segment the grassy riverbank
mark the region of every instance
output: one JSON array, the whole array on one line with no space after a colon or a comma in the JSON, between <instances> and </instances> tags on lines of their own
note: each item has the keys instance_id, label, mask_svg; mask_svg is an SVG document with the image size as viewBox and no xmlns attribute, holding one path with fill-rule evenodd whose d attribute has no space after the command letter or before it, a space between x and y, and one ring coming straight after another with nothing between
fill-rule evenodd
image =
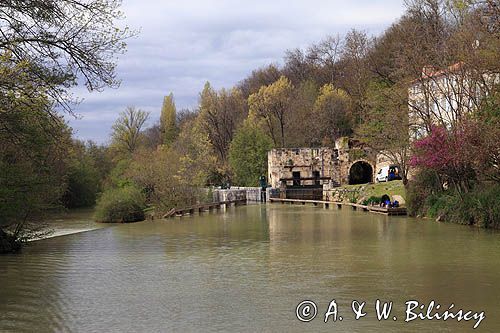
<instances>
[{"instance_id":1,"label":"grassy riverbank","mask_svg":"<svg viewBox=\"0 0 500 333\"><path fill-rule=\"evenodd\" d=\"M379 199L386 194L393 200L398 200L403 206L406 201L406 190L401 180L397 180L388 182L368 184L350 185L345 185L334 190L336 191L348 193L343 195L341 200L359 203L364 203L372 197L372 200L376 198Z\"/></svg>"},{"instance_id":2,"label":"grassy riverbank","mask_svg":"<svg viewBox=\"0 0 500 333\"><path fill-rule=\"evenodd\" d=\"M395 180L393 181L380 183L357 185L348 185L344 186L344 188L352 190L358 189L360 192L360 197L367 198L372 197L380 197L387 193L391 198L395 195L402 197L404 199L406 199L406 191L404 186L401 180Z\"/></svg>"}]
</instances>

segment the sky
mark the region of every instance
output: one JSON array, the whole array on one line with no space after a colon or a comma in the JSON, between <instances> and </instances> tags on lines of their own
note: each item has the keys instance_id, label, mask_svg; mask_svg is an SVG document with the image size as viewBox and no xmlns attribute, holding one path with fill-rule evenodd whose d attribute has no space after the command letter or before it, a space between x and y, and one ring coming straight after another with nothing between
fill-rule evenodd
<instances>
[{"instance_id":1,"label":"sky","mask_svg":"<svg viewBox=\"0 0 500 333\"><path fill-rule=\"evenodd\" d=\"M403 0L317 0L313 1L295 0L255 0L249 1L229 0L123 0L122 9L126 18L119 23L139 31L137 36L129 40L126 54L119 56L117 63L117 76L122 81L118 89L109 88L101 92L88 93L83 86L74 88L73 93L83 101L74 109L78 117L68 117L77 138L84 140L93 140L99 143L108 143L113 122L127 106L134 106L151 113L148 126L158 121L163 97L173 92L178 110L197 107L199 94L208 80L214 88L232 87L256 69L272 63L281 64L286 50L307 47L322 40L329 35L343 35L352 28L362 30L371 35L377 35L400 17L404 11Z\"/></svg>"}]
</instances>

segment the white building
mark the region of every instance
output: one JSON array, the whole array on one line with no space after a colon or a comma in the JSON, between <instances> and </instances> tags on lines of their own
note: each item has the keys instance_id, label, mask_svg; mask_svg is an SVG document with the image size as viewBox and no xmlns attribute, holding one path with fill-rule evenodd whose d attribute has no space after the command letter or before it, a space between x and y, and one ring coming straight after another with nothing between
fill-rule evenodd
<instances>
[{"instance_id":1,"label":"white building","mask_svg":"<svg viewBox=\"0 0 500 333\"><path fill-rule=\"evenodd\" d=\"M464 63L459 62L443 70L438 70L430 66L424 67L421 77L413 82L409 88L408 94L410 137L416 139L427 135L431 125L437 125L451 128L462 117L478 108L483 98L488 95L489 89L500 82L500 76L497 74L479 74L472 70L468 69Z\"/></svg>"}]
</instances>

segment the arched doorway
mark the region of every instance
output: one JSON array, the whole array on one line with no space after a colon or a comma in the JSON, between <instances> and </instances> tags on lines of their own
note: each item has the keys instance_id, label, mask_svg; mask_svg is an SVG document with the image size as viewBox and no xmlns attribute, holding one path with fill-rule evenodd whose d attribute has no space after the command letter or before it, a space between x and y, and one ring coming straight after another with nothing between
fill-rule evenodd
<instances>
[{"instance_id":1,"label":"arched doorway","mask_svg":"<svg viewBox=\"0 0 500 333\"><path fill-rule=\"evenodd\" d=\"M372 166L368 163L364 161L358 161L351 165L349 172L349 184L351 185L358 184L362 184L369 183L373 181L373 170Z\"/></svg>"}]
</instances>

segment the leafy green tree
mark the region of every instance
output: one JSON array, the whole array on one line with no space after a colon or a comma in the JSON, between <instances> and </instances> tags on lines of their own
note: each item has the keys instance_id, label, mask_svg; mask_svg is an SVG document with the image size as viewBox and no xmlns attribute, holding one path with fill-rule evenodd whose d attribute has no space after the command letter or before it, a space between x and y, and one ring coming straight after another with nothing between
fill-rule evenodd
<instances>
[{"instance_id":1,"label":"leafy green tree","mask_svg":"<svg viewBox=\"0 0 500 333\"><path fill-rule=\"evenodd\" d=\"M184 155L178 150L172 147L164 146L153 151L147 150L139 150L134 156L125 173L125 177L131 181L136 186L142 189L146 195L147 203L151 205L158 214L165 213L175 207L180 207L192 205L198 203L202 200L202 187L206 178L204 174L206 171L206 163L198 163L198 160L192 156Z\"/></svg>"},{"instance_id":2,"label":"leafy green tree","mask_svg":"<svg viewBox=\"0 0 500 333\"><path fill-rule=\"evenodd\" d=\"M174 141L178 133L178 130L176 122L176 108L173 95L172 93L164 97L163 103L161 111L160 124L160 129L161 131L163 144L167 145L171 145Z\"/></svg>"},{"instance_id":3,"label":"leafy green tree","mask_svg":"<svg viewBox=\"0 0 500 333\"><path fill-rule=\"evenodd\" d=\"M116 23L124 17L119 9L121 0L80 0L34 1L13 0L0 2L0 19L1 23L0 52L11 52L10 61L17 65L29 65L24 74L43 91L51 99L69 110L69 104L72 100L67 88L78 83L78 77L90 91L94 90L98 91L106 86L117 86L119 82L115 76L115 65L116 55L124 52L126 46L124 40L133 34L126 28L119 28Z\"/></svg>"},{"instance_id":4,"label":"leafy green tree","mask_svg":"<svg viewBox=\"0 0 500 333\"><path fill-rule=\"evenodd\" d=\"M229 150L229 161L231 169L234 174L234 179L237 184L243 186L257 186L260 176L267 175L267 152L272 149L273 145L272 140L258 127L246 122L236 133Z\"/></svg>"},{"instance_id":5,"label":"leafy green tree","mask_svg":"<svg viewBox=\"0 0 500 333\"><path fill-rule=\"evenodd\" d=\"M38 230L36 222L40 219L44 210L59 204L59 200L65 189L65 176L67 168L70 131L62 119L54 115L51 103L42 90L31 82L25 70L30 66L26 64L15 65L11 62L8 53L0 56L0 131L0 229L11 234L15 240L23 240L37 235Z\"/></svg>"},{"instance_id":6,"label":"leafy green tree","mask_svg":"<svg viewBox=\"0 0 500 333\"><path fill-rule=\"evenodd\" d=\"M320 89L320 93L314 105L313 112L315 121L317 122L316 132L318 136L317 141L322 144L332 146L337 138L344 136L349 136L352 132L353 122L352 107L352 103L351 99L347 93L341 89L337 89L331 84L327 84Z\"/></svg>"},{"instance_id":7,"label":"leafy green tree","mask_svg":"<svg viewBox=\"0 0 500 333\"><path fill-rule=\"evenodd\" d=\"M103 181L109 171L108 161L104 161L108 158L102 156L102 152L99 147L92 142L85 143L75 139L71 146L67 178L67 188L63 198L64 205L69 208L88 207L95 205L97 196L102 189Z\"/></svg>"},{"instance_id":8,"label":"leafy green tree","mask_svg":"<svg viewBox=\"0 0 500 333\"><path fill-rule=\"evenodd\" d=\"M289 79L283 76L275 82L268 86L261 87L258 92L249 96L248 101L250 112L253 116L264 120L269 134L273 141L274 145L281 145L281 147L285 147L286 143L285 134L285 129L288 123L288 119L293 90L294 88Z\"/></svg>"},{"instance_id":9,"label":"leafy green tree","mask_svg":"<svg viewBox=\"0 0 500 333\"><path fill-rule=\"evenodd\" d=\"M117 119L112 127L113 131L112 135L113 145L117 148L119 152L125 153L129 155L133 153L138 148L141 138L141 130L149 117L149 113L133 107L127 107L125 111L121 112L119 118Z\"/></svg>"}]
</instances>

